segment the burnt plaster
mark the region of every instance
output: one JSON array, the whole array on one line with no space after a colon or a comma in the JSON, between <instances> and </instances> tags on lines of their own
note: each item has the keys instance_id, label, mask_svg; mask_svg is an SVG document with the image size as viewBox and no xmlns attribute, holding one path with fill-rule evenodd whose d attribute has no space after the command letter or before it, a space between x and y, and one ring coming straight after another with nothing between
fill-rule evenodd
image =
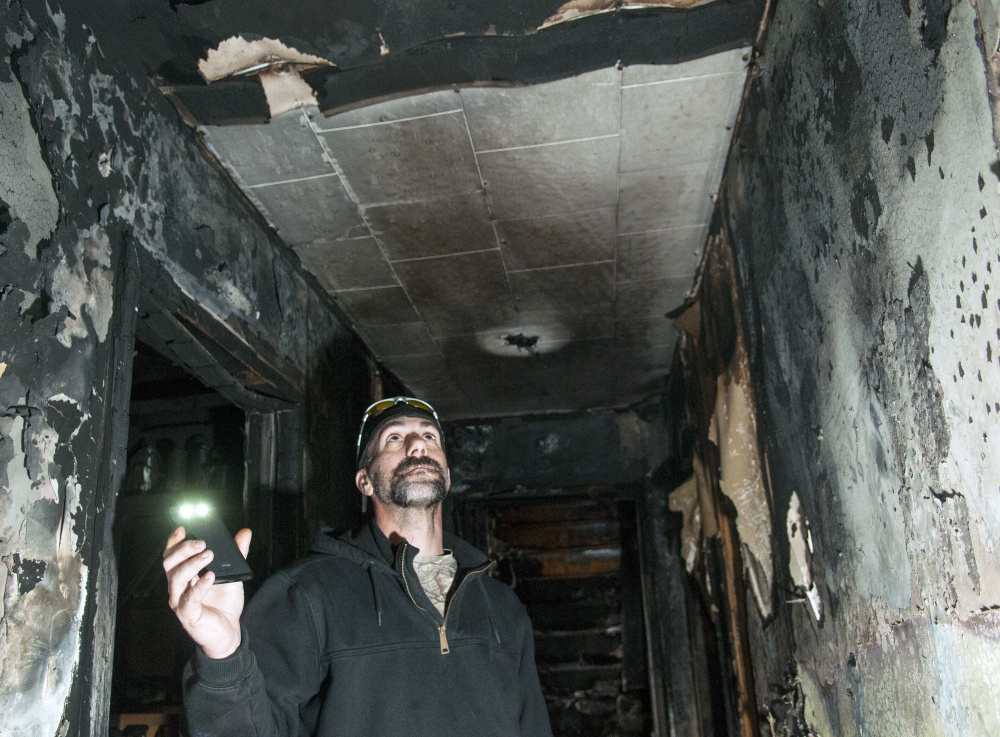
<instances>
[{"instance_id":1,"label":"burnt plaster","mask_svg":"<svg viewBox=\"0 0 1000 737\"><path fill-rule=\"evenodd\" d=\"M113 405L113 397L128 395L135 293L147 288L131 264L152 264L157 279L168 281L234 340L265 349L297 377L304 397L332 396L304 406L306 441L316 471L302 482L312 498L345 493L353 473L349 452L331 453L330 448L350 447L351 430L368 393L369 364L357 340L341 325L291 255L284 251L230 182L204 155L194 136L148 80L142 61L132 58L115 27L121 9L114 3L70 5L27 1L0 7L0 27L4 28L0 66L0 426L0 579L3 592L0 628L0 733L43 735L85 734L106 729L115 579L108 533L124 451L111 440L122 435L127 406Z\"/></svg>"},{"instance_id":2,"label":"burnt plaster","mask_svg":"<svg viewBox=\"0 0 1000 737\"><path fill-rule=\"evenodd\" d=\"M733 236L750 354L773 486L774 508L783 514L796 492L817 548L809 565L827 617L818 625L788 572L789 543L782 521L775 519L777 596L774 618L766 623L750 613L758 707L765 715L792 679L801 689L803 717L818 734L988 735L998 732L995 666L999 638L994 607L1000 604L1000 555L996 507L1000 493L994 433L999 371L994 347L1000 327L1000 305L987 287L998 265L996 156L982 54L977 45L974 8L969 2L843 2L777 4L755 66L759 74L749 90L720 196L727 225Z\"/></svg>"}]
</instances>

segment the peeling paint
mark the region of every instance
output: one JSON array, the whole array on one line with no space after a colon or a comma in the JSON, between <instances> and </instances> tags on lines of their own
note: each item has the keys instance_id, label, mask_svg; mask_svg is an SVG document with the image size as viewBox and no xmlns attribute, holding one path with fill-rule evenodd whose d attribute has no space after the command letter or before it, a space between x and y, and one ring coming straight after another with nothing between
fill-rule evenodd
<instances>
[{"instance_id":1,"label":"peeling paint","mask_svg":"<svg viewBox=\"0 0 1000 737\"><path fill-rule=\"evenodd\" d=\"M27 225L30 235L24 251L31 257L37 257L35 247L42 239L51 235L56 226L59 210L59 205L52 187L52 175L42 158L37 138L31 126L27 104L20 86L15 82L0 82L0 149L5 153L0 159L0 199L10 210L13 217L21 220Z\"/></svg>"},{"instance_id":2,"label":"peeling paint","mask_svg":"<svg viewBox=\"0 0 1000 737\"><path fill-rule=\"evenodd\" d=\"M827 713L825 703L822 697L822 690L820 686L808 671L803 670L800 665L797 674L801 687L804 704L804 717L807 724L813 733L813 737L834 737L835 733L830 723L830 719Z\"/></svg>"},{"instance_id":3,"label":"peeling paint","mask_svg":"<svg viewBox=\"0 0 1000 737\"><path fill-rule=\"evenodd\" d=\"M110 245L106 233L95 225L87 231L83 231L76 251L60 261L52 277L52 299L53 309L66 308L67 313L56 338L67 348L71 347L74 339L87 338L92 327L100 343L106 341L112 313L113 274L110 268Z\"/></svg>"},{"instance_id":4,"label":"peeling paint","mask_svg":"<svg viewBox=\"0 0 1000 737\"><path fill-rule=\"evenodd\" d=\"M672 511L681 513L683 517L681 536L681 556L684 561L686 570L689 574L694 571L700 549L701 527L701 512L698 475L693 473L683 484L672 491L668 498L668 508Z\"/></svg>"},{"instance_id":5,"label":"peeling paint","mask_svg":"<svg viewBox=\"0 0 1000 737\"><path fill-rule=\"evenodd\" d=\"M790 546L789 557L789 570L794 584L803 590L816 621L822 621L822 602L811 572L810 563L813 553L812 537L806 520L802 513L801 504L797 493L793 491L786 517L786 530Z\"/></svg>"}]
</instances>

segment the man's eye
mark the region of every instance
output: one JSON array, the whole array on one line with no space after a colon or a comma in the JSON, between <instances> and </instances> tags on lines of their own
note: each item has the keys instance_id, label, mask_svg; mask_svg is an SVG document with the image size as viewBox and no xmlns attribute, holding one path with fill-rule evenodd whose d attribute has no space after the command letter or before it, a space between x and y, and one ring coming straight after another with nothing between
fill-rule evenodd
<instances>
[{"instance_id":1,"label":"man's eye","mask_svg":"<svg viewBox=\"0 0 1000 737\"><path fill-rule=\"evenodd\" d=\"M437 436L432 433L428 433L424 436L425 440L437 441Z\"/></svg>"}]
</instances>

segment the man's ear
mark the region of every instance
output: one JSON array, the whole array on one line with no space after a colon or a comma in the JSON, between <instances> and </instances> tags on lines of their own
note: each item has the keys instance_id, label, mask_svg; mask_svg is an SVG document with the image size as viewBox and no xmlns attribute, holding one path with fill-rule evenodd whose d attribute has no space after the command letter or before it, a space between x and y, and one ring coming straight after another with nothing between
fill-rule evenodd
<instances>
[{"instance_id":1,"label":"man's ear","mask_svg":"<svg viewBox=\"0 0 1000 737\"><path fill-rule=\"evenodd\" d=\"M357 471L355 478L356 485L361 493L367 496L372 496L374 491L371 479L366 468L362 468Z\"/></svg>"}]
</instances>

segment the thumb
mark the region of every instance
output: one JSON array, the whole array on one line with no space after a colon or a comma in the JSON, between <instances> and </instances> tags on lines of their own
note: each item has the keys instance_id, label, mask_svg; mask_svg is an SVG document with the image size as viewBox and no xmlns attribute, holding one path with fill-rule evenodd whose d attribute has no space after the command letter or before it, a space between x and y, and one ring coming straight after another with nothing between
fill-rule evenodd
<instances>
[{"instance_id":1,"label":"thumb","mask_svg":"<svg viewBox=\"0 0 1000 737\"><path fill-rule=\"evenodd\" d=\"M252 531L248 528L243 528L237 532L234 538L237 545L244 558L247 557L252 536Z\"/></svg>"}]
</instances>

